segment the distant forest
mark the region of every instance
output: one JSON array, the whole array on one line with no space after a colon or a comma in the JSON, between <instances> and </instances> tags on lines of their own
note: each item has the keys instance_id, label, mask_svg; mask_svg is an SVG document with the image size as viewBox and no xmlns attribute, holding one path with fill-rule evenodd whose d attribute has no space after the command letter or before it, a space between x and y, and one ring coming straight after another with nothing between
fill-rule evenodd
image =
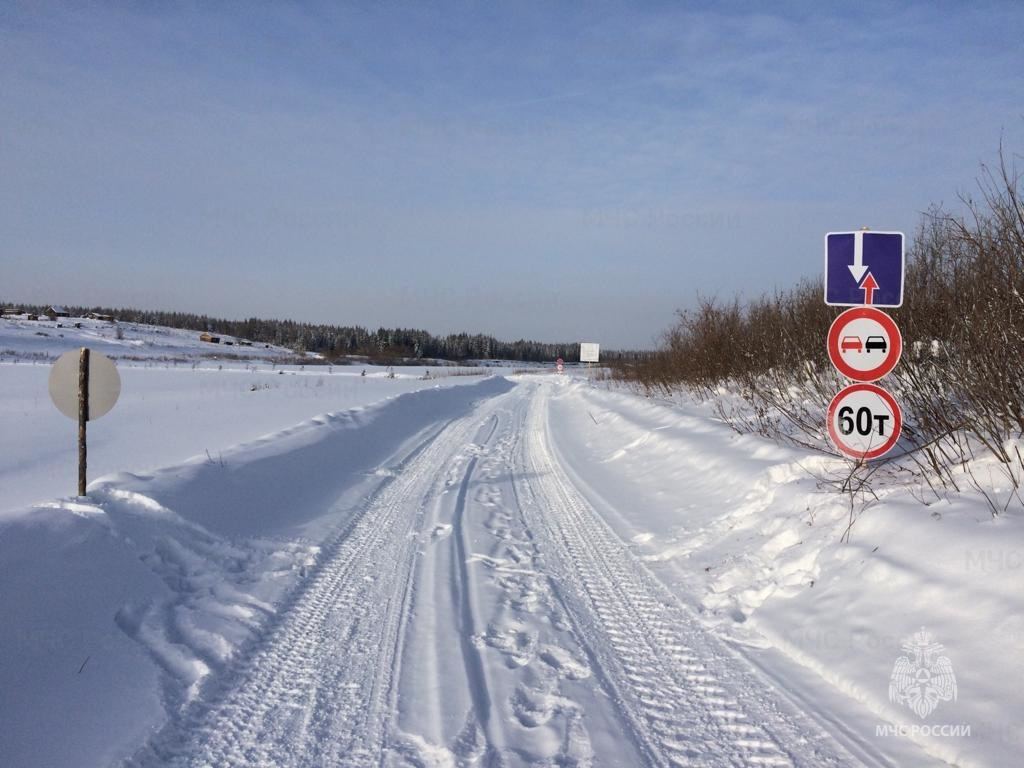
<instances>
[{"instance_id":1,"label":"distant forest","mask_svg":"<svg viewBox=\"0 0 1024 768\"><path fill-rule=\"evenodd\" d=\"M116 308L65 306L73 316L82 316L91 312L112 316L121 321L215 333L290 348L298 352L321 353L329 362L347 355L363 355L377 360L398 362L403 359L488 360L502 359L529 362L550 362L561 356L568 363L579 360L579 343L546 343L529 340L505 342L488 335L462 333L437 336L423 330L399 328L379 328L375 332L359 326L340 326L304 323L287 320L250 318L245 320L230 320L189 313ZM637 353L602 350L602 360L635 359ZM1 306L17 306L26 311L42 314L49 306L5 303Z\"/></svg>"}]
</instances>

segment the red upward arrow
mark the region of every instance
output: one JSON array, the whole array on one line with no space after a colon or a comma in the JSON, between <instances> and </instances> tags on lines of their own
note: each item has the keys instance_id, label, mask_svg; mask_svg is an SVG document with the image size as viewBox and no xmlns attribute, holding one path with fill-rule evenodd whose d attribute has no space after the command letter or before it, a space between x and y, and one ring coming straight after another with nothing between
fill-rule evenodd
<instances>
[{"instance_id":1,"label":"red upward arrow","mask_svg":"<svg viewBox=\"0 0 1024 768\"><path fill-rule=\"evenodd\" d=\"M867 275L860 287L865 293L864 305L872 305L873 301L873 294L879 287L875 279L869 271Z\"/></svg>"}]
</instances>

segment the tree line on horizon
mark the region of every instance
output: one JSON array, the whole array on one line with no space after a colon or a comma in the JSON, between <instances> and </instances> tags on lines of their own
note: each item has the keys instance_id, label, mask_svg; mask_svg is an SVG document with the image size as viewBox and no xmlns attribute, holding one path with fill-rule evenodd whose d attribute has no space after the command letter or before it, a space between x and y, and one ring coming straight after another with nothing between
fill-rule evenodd
<instances>
[{"instance_id":1,"label":"tree line on horizon","mask_svg":"<svg viewBox=\"0 0 1024 768\"><path fill-rule=\"evenodd\" d=\"M579 343L549 343L522 339L508 343L486 334L457 333L439 336L417 329L381 327L374 331L360 326L340 326L299 322L288 320L253 318L233 320L192 313L101 307L65 306L73 316L83 316L90 313L110 315L121 321L224 335L322 355L329 361L349 355L364 356L377 360L398 361L402 359L487 360L509 360L525 362L551 362L560 357L569 362L579 362ZM602 350L602 359L616 360L635 359L644 353ZM50 307L42 305L17 304L22 310L42 315ZM16 306L5 302L1 306Z\"/></svg>"}]
</instances>

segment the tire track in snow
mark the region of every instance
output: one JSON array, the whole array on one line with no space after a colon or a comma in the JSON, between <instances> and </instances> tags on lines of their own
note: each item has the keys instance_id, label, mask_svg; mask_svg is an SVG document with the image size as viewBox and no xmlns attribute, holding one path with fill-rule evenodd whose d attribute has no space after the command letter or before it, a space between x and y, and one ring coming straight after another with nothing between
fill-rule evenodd
<instances>
[{"instance_id":1,"label":"tire track in snow","mask_svg":"<svg viewBox=\"0 0 1024 768\"><path fill-rule=\"evenodd\" d=\"M780 710L765 683L742 668L742 662L706 632L645 567L574 488L550 449L546 417L547 386L538 386L527 422L521 462L526 470L518 488L524 514L533 532L544 537L540 548L551 561L559 594L619 705L620 710L652 764L716 766L834 766L854 763L834 741L798 714Z\"/></svg>"},{"instance_id":2,"label":"tire track in snow","mask_svg":"<svg viewBox=\"0 0 1024 768\"><path fill-rule=\"evenodd\" d=\"M510 448L516 510L499 509L505 518L517 511L526 525L522 540L508 538L509 552L530 544L521 572L534 572L538 558L549 564L542 578L571 620L576 638L584 645L596 676L615 701L612 719L620 716L648 764L717 766L788 765L830 766L844 762L832 741L817 736L805 720L774 705L770 689L704 629L648 571L574 488L553 454L546 431L544 387L519 386L511 437L496 450L473 443L498 406L488 400L469 416L438 429L375 494L324 552L319 565L256 646L219 678L218 688L155 738L130 764L186 766L283 766L379 765L404 755L395 740L396 682L400 673L404 627L415 618L409 614L418 547L423 540L424 512L443 491L444 467L462 462L469 444L482 450L466 464L456 502L462 510L453 538L458 561L452 574L464 623L460 630L491 646L473 611L478 588L466 567L469 548L463 521L473 476ZM490 684L481 663L465 733L465 749L437 751L436 759L505 761L499 744L510 736L509 704L516 713L517 698L505 699L516 680L516 670ZM560 705L566 724L566 745L553 761L558 764L602 762L602 756L589 754L581 707L568 700ZM533 645L521 671L573 661L554 645ZM554 603L517 605L511 569L502 577L512 608L555 620ZM480 728L490 748L478 750L476 720L489 710L493 732ZM541 699L557 696L558 679L552 678ZM468 678L474 678L465 644L460 644ZM534 714L528 700L518 713ZM514 695L536 693L520 686ZM539 725L554 713L544 710Z\"/></svg>"},{"instance_id":3,"label":"tire track in snow","mask_svg":"<svg viewBox=\"0 0 1024 768\"><path fill-rule=\"evenodd\" d=\"M491 407L485 406L433 433L404 463L392 479L378 491L330 545L320 563L280 619L221 682L210 703L199 702L157 736L128 764L142 766L279 766L378 765L384 758L390 709L389 694L408 596L421 512L431 495L438 492L438 469L470 440Z\"/></svg>"},{"instance_id":4,"label":"tire track in snow","mask_svg":"<svg viewBox=\"0 0 1024 768\"><path fill-rule=\"evenodd\" d=\"M491 703L486 671L479 650L472 641L477 631L475 614L471 593L472 581L469 572L469 559L464 522L468 490L479 460L479 451L468 462L458 491L452 525L456 556L452 562L452 584L457 593L456 601L459 606L459 641L474 711L474 716L483 731L491 757L484 757L487 764L494 763L494 750L501 751L503 744L491 722ZM480 442L479 446L488 446L499 424L496 416L487 436Z\"/></svg>"},{"instance_id":5,"label":"tire track in snow","mask_svg":"<svg viewBox=\"0 0 1024 768\"><path fill-rule=\"evenodd\" d=\"M512 410L502 409L449 468L445 482L450 494L438 498L433 519L424 526L442 532L443 538L425 537L404 644L402 668L394 691L391 766L555 766L583 768L594 764L594 753L585 720L616 730L617 714L599 687L588 683L590 670L545 574L537 566L538 554L515 497L513 462L525 419L528 392L517 390ZM636 765L635 752L602 735L602 743L611 748L611 764ZM468 710L460 728L457 715L464 706Z\"/></svg>"}]
</instances>

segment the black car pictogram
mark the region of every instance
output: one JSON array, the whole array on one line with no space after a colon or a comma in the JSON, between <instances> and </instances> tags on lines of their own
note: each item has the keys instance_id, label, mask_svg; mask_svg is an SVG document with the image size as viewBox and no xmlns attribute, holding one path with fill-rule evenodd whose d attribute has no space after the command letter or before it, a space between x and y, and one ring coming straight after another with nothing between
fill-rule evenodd
<instances>
[{"instance_id":1,"label":"black car pictogram","mask_svg":"<svg viewBox=\"0 0 1024 768\"><path fill-rule=\"evenodd\" d=\"M886 354L888 346L886 340L883 336L879 336L868 336L866 340L864 348L865 352L869 352L873 350L878 350Z\"/></svg>"}]
</instances>

